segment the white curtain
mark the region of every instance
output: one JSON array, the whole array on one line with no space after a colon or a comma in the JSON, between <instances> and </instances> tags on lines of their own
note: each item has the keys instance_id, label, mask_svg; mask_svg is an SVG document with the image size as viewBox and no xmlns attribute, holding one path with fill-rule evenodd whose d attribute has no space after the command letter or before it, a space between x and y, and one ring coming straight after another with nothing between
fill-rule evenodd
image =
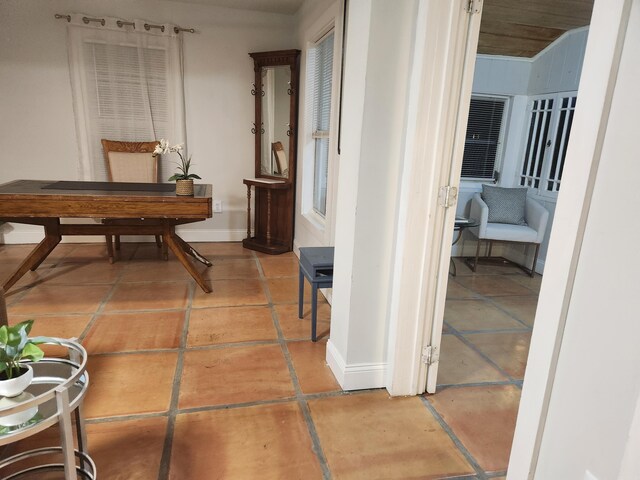
<instances>
[{"instance_id":1,"label":"white curtain","mask_svg":"<svg viewBox=\"0 0 640 480\"><path fill-rule=\"evenodd\" d=\"M166 138L173 144L186 143L183 79L182 37L174 32L174 26L166 24L162 28L144 27L153 23L142 20L132 20L135 25L126 25L116 18L100 17L105 23L84 20L92 16L73 14L68 25L68 40L70 71L80 163L78 177L83 180L103 181L108 178L100 140L104 138L123 141L151 141ZM159 180L165 182L175 169L174 158L162 158L159 167Z\"/></svg>"}]
</instances>

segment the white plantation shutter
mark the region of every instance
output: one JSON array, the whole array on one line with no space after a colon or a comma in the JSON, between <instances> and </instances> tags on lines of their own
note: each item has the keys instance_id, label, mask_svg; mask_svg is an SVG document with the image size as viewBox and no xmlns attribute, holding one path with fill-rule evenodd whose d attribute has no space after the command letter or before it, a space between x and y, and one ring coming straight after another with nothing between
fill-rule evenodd
<instances>
[{"instance_id":1,"label":"white plantation shutter","mask_svg":"<svg viewBox=\"0 0 640 480\"><path fill-rule=\"evenodd\" d=\"M80 179L103 181L108 178L100 140L104 138L123 141L151 141L166 137L172 144L185 142L183 79L182 73L181 38L173 33L172 26L165 26L165 34L158 29L148 32L144 29L144 22L136 21L136 27L117 27L116 19L106 19L106 25L87 26L74 17L69 27L70 68L80 156L79 175ZM159 166L159 181L166 181L175 169L174 158L162 156Z\"/></svg>"},{"instance_id":2,"label":"white plantation shutter","mask_svg":"<svg viewBox=\"0 0 640 480\"><path fill-rule=\"evenodd\" d=\"M313 209L323 217L326 213L326 201L329 151L329 136L330 126L333 61L334 33L330 32L310 51L309 60L313 68L313 130L312 137L315 141Z\"/></svg>"},{"instance_id":3,"label":"white plantation shutter","mask_svg":"<svg viewBox=\"0 0 640 480\"><path fill-rule=\"evenodd\" d=\"M473 97L470 104L461 177L465 178L486 179L493 179L499 150L504 115L505 99Z\"/></svg>"},{"instance_id":4,"label":"white plantation shutter","mask_svg":"<svg viewBox=\"0 0 640 480\"><path fill-rule=\"evenodd\" d=\"M524 158L520 178L520 185L537 189L541 192L559 192L567 146L570 135L577 98L576 93L572 92L533 97L530 107L529 128Z\"/></svg>"}]
</instances>

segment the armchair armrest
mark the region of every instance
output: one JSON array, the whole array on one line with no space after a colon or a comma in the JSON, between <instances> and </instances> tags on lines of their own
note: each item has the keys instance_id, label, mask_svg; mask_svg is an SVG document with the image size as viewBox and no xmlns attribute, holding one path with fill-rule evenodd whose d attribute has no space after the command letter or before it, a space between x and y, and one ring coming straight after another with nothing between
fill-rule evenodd
<instances>
[{"instance_id":1,"label":"armchair armrest","mask_svg":"<svg viewBox=\"0 0 640 480\"><path fill-rule=\"evenodd\" d=\"M479 226L468 229L479 238L486 238L486 231L488 220L488 207L481 197L480 193L475 193L472 198L470 209L470 218L471 218L479 222Z\"/></svg>"},{"instance_id":2,"label":"armchair armrest","mask_svg":"<svg viewBox=\"0 0 640 480\"><path fill-rule=\"evenodd\" d=\"M525 220L530 228L536 230L537 234L536 243L542 243L548 222L549 214L548 210L538 202L528 197L527 196L525 211Z\"/></svg>"}]
</instances>

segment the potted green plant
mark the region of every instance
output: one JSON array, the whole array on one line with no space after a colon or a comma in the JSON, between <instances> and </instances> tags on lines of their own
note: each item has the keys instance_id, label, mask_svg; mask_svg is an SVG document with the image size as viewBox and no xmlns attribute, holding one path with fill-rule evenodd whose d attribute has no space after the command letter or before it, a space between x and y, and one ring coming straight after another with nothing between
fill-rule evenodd
<instances>
[{"instance_id":1,"label":"potted green plant","mask_svg":"<svg viewBox=\"0 0 640 480\"><path fill-rule=\"evenodd\" d=\"M43 358L44 353L37 345L47 341L44 337L29 338L29 334L33 324L34 320L28 320L12 326L0 326L0 396L9 397L14 397L21 394L29 385L33 379L33 370L31 366L21 361L25 360L36 362Z\"/></svg>"},{"instance_id":2,"label":"potted green plant","mask_svg":"<svg viewBox=\"0 0 640 480\"><path fill-rule=\"evenodd\" d=\"M177 163L178 167L178 172L171 176L167 181L176 181L176 195L194 195L194 190L193 179L201 179L201 177L193 173L188 173L191 165L191 156L186 160L181 152L184 148L184 144L178 144L171 147L166 139L161 139L154 151L154 155L172 153L177 153L180 158L180 162Z\"/></svg>"}]
</instances>

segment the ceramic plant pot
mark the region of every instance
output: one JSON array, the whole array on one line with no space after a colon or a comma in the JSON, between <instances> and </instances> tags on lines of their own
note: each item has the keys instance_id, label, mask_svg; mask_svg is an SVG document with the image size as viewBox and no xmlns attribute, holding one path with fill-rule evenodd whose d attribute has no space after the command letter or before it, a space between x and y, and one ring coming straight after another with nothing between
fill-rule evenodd
<instances>
[{"instance_id":1,"label":"ceramic plant pot","mask_svg":"<svg viewBox=\"0 0 640 480\"><path fill-rule=\"evenodd\" d=\"M33 379L33 368L29 365L22 365L20 369L27 371L16 377L5 380L0 380L0 396L7 397L14 397L20 395L31 383Z\"/></svg>"},{"instance_id":2,"label":"ceramic plant pot","mask_svg":"<svg viewBox=\"0 0 640 480\"><path fill-rule=\"evenodd\" d=\"M176 195L189 196L194 196L194 184L192 179L187 180L176 180Z\"/></svg>"},{"instance_id":3,"label":"ceramic plant pot","mask_svg":"<svg viewBox=\"0 0 640 480\"><path fill-rule=\"evenodd\" d=\"M13 414L0 416L0 426L8 427L12 427L24 424L32 419L38 412L38 406L19 411ZM24 392L14 397L4 397L0 398L0 410L11 408L33 399L34 395L28 392Z\"/></svg>"}]
</instances>

